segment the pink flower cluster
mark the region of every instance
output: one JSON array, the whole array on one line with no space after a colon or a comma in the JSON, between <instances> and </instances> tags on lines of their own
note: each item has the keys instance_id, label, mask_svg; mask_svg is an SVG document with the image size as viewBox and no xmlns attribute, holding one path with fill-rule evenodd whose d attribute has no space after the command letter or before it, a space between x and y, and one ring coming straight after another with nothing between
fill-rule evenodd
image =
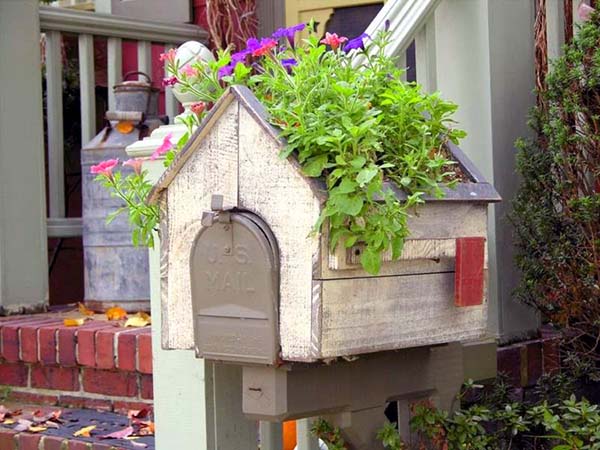
<instances>
[{"instance_id":1,"label":"pink flower cluster","mask_svg":"<svg viewBox=\"0 0 600 450\"><path fill-rule=\"evenodd\" d=\"M108 178L112 177L112 170L118 165L119 161L118 159L112 159L103 161L96 165L92 165L90 169L91 174L107 176Z\"/></svg>"},{"instance_id":2,"label":"pink flower cluster","mask_svg":"<svg viewBox=\"0 0 600 450\"><path fill-rule=\"evenodd\" d=\"M172 48L167 51L168 52L162 53L160 55L160 61L163 62L173 63L176 59L176 49Z\"/></svg>"},{"instance_id":3,"label":"pink flower cluster","mask_svg":"<svg viewBox=\"0 0 600 450\"><path fill-rule=\"evenodd\" d=\"M336 33L332 33L326 32L325 36L326 37L319 42L323 43L323 44L331 46L332 50L336 50L340 45L348 40L347 37L341 36L343 37L339 37Z\"/></svg>"},{"instance_id":4,"label":"pink flower cluster","mask_svg":"<svg viewBox=\"0 0 600 450\"><path fill-rule=\"evenodd\" d=\"M174 143L171 141L172 137L172 133L168 133L163 139L163 141L161 145L154 151L150 158L151 160L155 160L170 150L174 147Z\"/></svg>"}]
</instances>

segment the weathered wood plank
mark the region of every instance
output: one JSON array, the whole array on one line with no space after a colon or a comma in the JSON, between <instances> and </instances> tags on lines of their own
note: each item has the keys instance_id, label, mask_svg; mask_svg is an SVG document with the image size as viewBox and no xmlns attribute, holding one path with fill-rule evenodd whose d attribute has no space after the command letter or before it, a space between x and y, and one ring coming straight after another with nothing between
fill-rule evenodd
<instances>
[{"instance_id":1,"label":"weathered wood plank","mask_svg":"<svg viewBox=\"0 0 600 450\"><path fill-rule=\"evenodd\" d=\"M168 256L168 274L167 295L162 297L163 316L170 326L163 328L163 340L167 348L181 349L192 348L194 343L189 261L191 248L195 236L201 227L200 221L203 212L211 210L211 197L215 194L223 195L225 207L238 207L238 103L230 103L223 109L218 127L209 128L201 139L196 139L191 143L198 147L190 149L188 159L169 186L168 197L168 245L165 250Z\"/></svg>"},{"instance_id":2,"label":"weathered wood plank","mask_svg":"<svg viewBox=\"0 0 600 450\"><path fill-rule=\"evenodd\" d=\"M108 86L108 102L110 111L116 111L116 101L113 88L122 78L122 41L120 38L110 37L107 44L107 64Z\"/></svg>"},{"instance_id":3,"label":"weathered wood plank","mask_svg":"<svg viewBox=\"0 0 600 450\"><path fill-rule=\"evenodd\" d=\"M64 165L63 107L62 68L61 33L57 31L46 32L46 44L45 48L46 56L47 115L48 151L48 185L49 207L49 218L60 218L65 217Z\"/></svg>"},{"instance_id":4,"label":"weathered wood plank","mask_svg":"<svg viewBox=\"0 0 600 450\"><path fill-rule=\"evenodd\" d=\"M239 129L239 206L260 215L269 225L277 240L280 254L280 321L282 354L284 359L296 359L305 360L316 352L311 347L312 335L311 326L313 289L312 284L312 261L319 253L319 237L309 234L320 213L320 202L298 170L286 160L279 158L280 145L255 119L246 108L241 107Z\"/></svg>"},{"instance_id":5,"label":"weathered wood plank","mask_svg":"<svg viewBox=\"0 0 600 450\"><path fill-rule=\"evenodd\" d=\"M465 308L454 307L454 273L449 273L339 280L324 280L322 287L322 323L321 356L325 358L342 355L348 355L479 338L485 334L487 309L484 305Z\"/></svg>"},{"instance_id":6,"label":"weathered wood plank","mask_svg":"<svg viewBox=\"0 0 600 450\"><path fill-rule=\"evenodd\" d=\"M92 35L85 34L80 34L78 39L80 85L81 133L82 146L86 144L93 138L96 133L95 83L94 54L94 39Z\"/></svg>"}]
</instances>

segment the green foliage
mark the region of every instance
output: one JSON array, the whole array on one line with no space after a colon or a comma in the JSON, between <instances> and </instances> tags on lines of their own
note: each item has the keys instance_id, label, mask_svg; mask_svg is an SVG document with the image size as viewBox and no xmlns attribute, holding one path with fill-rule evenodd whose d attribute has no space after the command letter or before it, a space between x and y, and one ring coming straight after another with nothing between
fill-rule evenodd
<instances>
[{"instance_id":1,"label":"green foliage","mask_svg":"<svg viewBox=\"0 0 600 450\"><path fill-rule=\"evenodd\" d=\"M96 181L101 182L103 186L111 192L111 196L118 198L124 201L124 205L108 215L106 221L108 223L112 222L117 216L123 213L127 213L129 222L132 228L132 241L135 246L143 245L152 248L154 245L154 238L153 233L157 228L159 220L158 207L147 205L145 201L149 193L152 188L152 184L146 179L147 171L134 172L124 177L122 172L118 171L109 175L101 174L96 177Z\"/></svg>"},{"instance_id":2,"label":"green foliage","mask_svg":"<svg viewBox=\"0 0 600 450\"><path fill-rule=\"evenodd\" d=\"M523 178L513 206L512 218L515 225L517 251L516 262L522 273L522 278L516 294L520 300L538 309L546 320L564 328L569 336L569 345L581 355L597 355L597 344L600 338L600 210L600 131L600 15L594 14L589 22L583 25L571 43L565 47L563 56L554 61L547 79L547 90L540 93L540 104L532 113L530 125L535 135L534 139L518 141L517 169Z\"/></svg>"},{"instance_id":3,"label":"green foliage","mask_svg":"<svg viewBox=\"0 0 600 450\"><path fill-rule=\"evenodd\" d=\"M315 420L311 429L311 433L316 437L324 442L327 446L328 450L348 450L345 442L341 436L339 428L332 426L329 422L322 418Z\"/></svg>"},{"instance_id":4,"label":"green foliage","mask_svg":"<svg viewBox=\"0 0 600 450\"><path fill-rule=\"evenodd\" d=\"M405 444L402 441L399 432L396 427L396 424L390 423L386 423L383 428L378 431L377 435L377 439L381 441L384 448L392 450L405 450L406 448Z\"/></svg>"},{"instance_id":5,"label":"green foliage","mask_svg":"<svg viewBox=\"0 0 600 450\"><path fill-rule=\"evenodd\" d=\"M306 176L325 178L329 195L321 216L315 227L316 232L327 225L332 247L342 242L347 248L360 241L366 245L360 259L363 267L370 273L378 273L382 254L391 249L393 258L399 257L409 231L406 223L410 209L421 203L424 194L443 195L440 185L451 186L455 183L452 162L446 157L445 144L449 141L457 143L466 133L452 128L456 105L441 99L439 95L423 93L419 85L402 81L403 73L394 60L384 55L384 50L389 41L389 33L382 31L369 42L364 52L365 64L359 68L353 67L353 56L359 49L346 53L340 48L328 50L312 32L303 46L288 45L273 49L260 56L249 56L242 60L226 51L219 53L216 62L194 62L195 75L189 76L181 71L176 60L169 63L168 71L179 80L178 89L195 94L200 100L209 104L216 101L230 84L243 84L249 87L266 107L274 123L288 143L281 157L296 157ZM400 202L392 190L384 187L385 180L391 180L407 193L407 199ZM283 61L294 61L294 66L284 66ZM371 48L380 49L374 54L368 54Z\"/></svg>"}]
</instances>

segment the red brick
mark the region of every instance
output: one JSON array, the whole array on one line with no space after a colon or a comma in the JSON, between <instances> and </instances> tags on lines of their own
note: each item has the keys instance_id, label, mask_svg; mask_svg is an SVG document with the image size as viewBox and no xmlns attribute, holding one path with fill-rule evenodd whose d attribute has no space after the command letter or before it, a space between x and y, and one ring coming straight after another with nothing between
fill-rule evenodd
<instances>
[{"instance_id":1,"label":"red brick","mask_svg":"<svg viewBox=\"0 0 600 450\"><path fill-rule=\"evenodd\" d=\"M58 359L58 363L62 366L73 366L77 365L76 354L76 344L77 342L76 337L77 327L65 327L58 329L57 343Z\"/></svg>"},{"instance_id":2,"label":"red brick","mask_svg":"<svg viewBox=\"0 0 600 450\"><path fill-rule=\"evenodd\" d=\"M41 319L38 321L26 324L21 327L20 332L21 360L32 363L38 361L38 330L42 325L52 324L56 325L61 324L54 319Z\"/></svg>"},{"instance_id":3,"label":"red brick","mask_svg":"<svg viewBox=\"0 0 600 450\"><path fill-rule=\"evenodd\" d=\"M79 390L79 368L72 368L56 366L33 365L31 369L31 387L36 388L49 389L67 391L72 391Z\"/></svg>"},{"instance_id":4,"label":"red brick","mask_svg":"<svg viewBox=\"0 0 600 450\"><path fill-rule=\"evenodd\" d=\"M57 364L56 340L57 326L53 325L54 326L41 327L38 332L39 358L40 362L47 364Z\"/></svg>"},{"instance_id":5,"label":"red brick","mask_svg":"<svg viewBox=\"0 0 600 450\"><path fill-rule=\"evenodd\" d=\"M95 334L100 329L111 328L115 325L104 322L95 322L86 327L79 328L77 332L77 360L78 364L93 367L96 365L96 355Z\"/></svg>"},{"instance_id":6,"label":"red brick","mask_svg":"<svg viewBox=\"0 0 600 450\"><path fill-rule=\"evenodd\" d=\"M19 444L19 450L38 450L40 441L42 436L33 434L25 433L20 433L17 437Z\"/></svg>"},{"instance_id":7,"label":"red brick","mask_svg":"<svg viewBox=\"0 0 600 450\"><path fill-rule=\"evenodd\" d=\"M541 341L535 341L527 343L527 381L529 386L536 384L539 379L543 373L543 368L542 345Z\"/></svg>"},{"instance_id":8,"label":"red brick","mask_svg":"<svg viewBox=\"0 0 600 450\"><path fill-rule=\"evenodd\" d=\"M141 334L138 337L138 371L147 374L151 374L153 370L152 365L152 344L151 333Z\"/></svg>"},{"instance_id":9,"label":"red brick","mask_svg":"<svg viewBox=\"0 0 600 450\"><path fill-rule=\"evenodd\" d=\"M42 447L40 447L44 450L63 450L63 442L65 439L61 437L49 436L44 436L42 442Z\"/></svg>"},{"instance_id":10,"label":"red brick","mask_svg":"<svg viewBox=\"0 0 600 450\"><path fill-rule=\"evenodd\" d=\"M115 353L114 355L115 334L121 330L117 328L99 330L96 334L95 339L96 363L96 367L103 369L113 369L115 366Z\"/></svg>"},{"instance_id":11,"label":"red brick","mask_svg":"<svg viewBox=\"0 0 600 450\"><path fill-rule=\"evenodd\" d=\"M521 349L519 345L500 347L497 351L497 367L498 373L504 374L508 379L508 380L513 386L518 387L521 385Z\"/></svg>"},{"instance_id":12,"label":"red brick","mask_svg":"<svg viewBox=\"0 0 600 450\"><path fill-rule=\"evenodd\" d=\"M133 397L137 395L137 375L129 372L121 372L104 370L90 369L83 369L83 389L87 392L107 395Z\"/></svg>"},{"instance_id":13,"label":"red brick","mask_svg":"<svg viewBox=\"0 0 600 450\"><path fill-rule=\"evenodd\" d=\"M481 305L483 301L484 275L485 245L485 238L481 237L465 237L456 239L455 301L455 305L459 307L465 307Z\"/></svg>"},{"instance_id":14,"label":"red brick","mask_svg":"<svg viewBox=\"0 0 600 450\"><path fill-rule=\"evenodd\" d=\"M80 441L70 441L69 443L68 450L91 450L92 447L90 443L88 443Z\"/></svg>"},{"instance_id":15,"label":"red brick","mask_svg":"<svg viewBox=\"0 0 600 450\"><path fill-rule=\"evenodd\" d=\"M153 399L153 379L152 375L148 375L142 374L140 378L140 394L141 398L146 399Z\"/></svg>"},{"instance_id":16,"label":"red brick","mask_svg":"<svg viewBox=\"0 0 600 450\"><path fill-rule=\"evenodd\" d=\"M28 380L28 368L26 365L19 363L12 363L2 362L0 365L0 384L4 385L19 386L27 386Z\"/></svg>"},{"instance_id":17,"label":"red brick","mask_svg":"<svg viewBox=\"0 0 600 450\"><path fill-rule=\"evenodd\" d=\"M543 369L545 374L553 374L560 371L560 352L559 340L554 338L543 340L542 346L543 362Z\"/></svg>"},{"instance_id":18,"label":"red brick","mask_svg":"<svg viewBox=\"0 0 600 450\"><path fill-rule=\"evenodd\" d=\"M53 406L58 404L58 395L51 395L41 394L30 392L14 391L14 390L10 392L9 397L10 400L15 402L36 404L49 405Z\"/></svg>"},{"instance_id":19,"label":"red brick","mask_svg":"<svg viewBox=\"0 0 600 450\"><path fill-rule=\"evenodd\" d=\"M13 430L0 429L0 450L13 450L17 449L16 439L15 438L16 434Z\"/></svg>"},{"instance_id":20,"label":"red brick","mask_svg":"<svg viewBox=\"0 0 600 450\"><path fill-rule=\"evenodd\" d=\"M37 316L25 316L27 318L10 320L2 324L1 334L2 338L2 354L3 358L10 362L16 362L20 360L19 333L20 326L39 321L41 317Z\"/></svg>"},{"instance_id":21,"label":"red brick","mask_svg":"<svg viewBox=\"0 0 600 450\"><path fill-rule=\"evenodd\" d=\"M134 330L121 332L117 337L118 344L117 345L117 367L121 370L132 371L136 371L137 367L137 351L138 343L137 341L138 335L147 332L143 329L138 329Z\"/></svg>"},{"instance_id":22,"label":"red brick","mask_svg":"<svg viewBox=\"0 0 600 450\"><path fill-rule=\"evenodd\" d=\"M149 403L143 402L132 402L118 401L114 401L114 412L118 414L127 414L131 410L138 410L147 409L152 410L154 404L147 402Z\"/></svg>"},{"instance_id":23,"label":"red brick","mask_svg":"<svg viewBox=\"0 0 600 450\"><path fill-rule=\"evenodd\" d=\"M65 395L61 395L59 401L61 406L80 409L89 409L101 411L112 411L113 407L111 400L95 399L90 398L75 396Z\"/></svg>"},{"instance_id":24,"label":"red brick","mask_svg":"<svg viewBox=\"0 0 600 450\"><path fill-rule=\"evenodd\" d=\"M111 444L97 443L93 443L92 446L92 450L115 450L115 446L114 448Z\"/></svg>"}]
</instances>

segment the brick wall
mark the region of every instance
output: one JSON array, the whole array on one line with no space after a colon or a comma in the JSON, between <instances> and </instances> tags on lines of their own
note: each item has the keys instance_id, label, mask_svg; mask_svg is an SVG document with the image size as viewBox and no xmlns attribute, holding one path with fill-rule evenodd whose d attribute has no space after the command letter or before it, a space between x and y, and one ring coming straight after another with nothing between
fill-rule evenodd
<instances>
[{"instance_id":1,"label":"brick wall","mask_svg":"<svg viewBox=\"0 0 600 450\"><path fill-rule=\"evenodd\" d=\"M84 407L119 412L151 406L153 397L152 384L151 327L134 329L118 327L109 322L91 321L80 327L65 327L55 314L3 318L0 324L0 385L6 385L10 400L80 408Z\"/></svg>"}]
</instances>

